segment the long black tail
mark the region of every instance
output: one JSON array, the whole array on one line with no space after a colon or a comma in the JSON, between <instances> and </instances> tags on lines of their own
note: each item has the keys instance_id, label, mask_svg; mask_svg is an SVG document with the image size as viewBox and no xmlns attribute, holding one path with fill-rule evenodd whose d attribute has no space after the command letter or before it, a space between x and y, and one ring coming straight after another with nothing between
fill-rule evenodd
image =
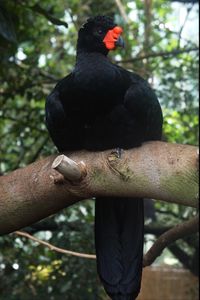
<instances>
[{"instance_id":1,"label":"long black tail","mask_svg":"<svg viewBox=\"0 0 200 300\"><path fill-rule=\"evenodd\" d=\"M134 300L137 296L140 290L142 270L143 248L143 229L144 225L143 206L143 200L126 198L121 199L105 198L96 198L95 225L95 241L97 260L97 270L101 280L107 293L111 298L113 300Z\"/></svg>"}]
</instances>

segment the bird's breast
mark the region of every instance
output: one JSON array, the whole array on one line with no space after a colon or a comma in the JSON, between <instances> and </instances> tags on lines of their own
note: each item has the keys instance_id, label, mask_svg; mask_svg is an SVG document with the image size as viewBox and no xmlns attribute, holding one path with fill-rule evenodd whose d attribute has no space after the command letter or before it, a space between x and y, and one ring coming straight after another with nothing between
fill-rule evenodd
<instances>
[{"instance_id":1,"label":"bird's breast","mask_svg":"<svg viewBox=\"0 0 200 300\"><path fill-rule=\"evenodd\" d=\"M94 56L90 56L86 57L84 55L84 59L79 60L75 67L74 71L74 75L75 85L79 88L89 91L94 91L97 93L107 93L111 92L120 85L121 77L118 69L111 64L107 59L102 59L102 57Z\"/></svg>"}]
</instances>

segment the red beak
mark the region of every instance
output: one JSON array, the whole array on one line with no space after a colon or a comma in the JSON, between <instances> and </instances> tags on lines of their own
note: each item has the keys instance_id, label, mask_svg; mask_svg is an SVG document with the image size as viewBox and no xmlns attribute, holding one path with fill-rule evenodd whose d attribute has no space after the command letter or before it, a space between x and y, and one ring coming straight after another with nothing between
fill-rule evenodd
<instances>
[{"instance_id":1,"label":"red beak","mask_svg":"<svg viewBox=\"0 0 200 300\"><path fill-rule=\"evenodd\" d=\"M105 42L106 47L108 50L112 50L116 48L116 46L124 46L124 43L122 37L120 36L123 31L123 29L121 27L117 26L116 25L113 29L109 30L103 40L104 44Z\"/></svg>"}]
</instances>

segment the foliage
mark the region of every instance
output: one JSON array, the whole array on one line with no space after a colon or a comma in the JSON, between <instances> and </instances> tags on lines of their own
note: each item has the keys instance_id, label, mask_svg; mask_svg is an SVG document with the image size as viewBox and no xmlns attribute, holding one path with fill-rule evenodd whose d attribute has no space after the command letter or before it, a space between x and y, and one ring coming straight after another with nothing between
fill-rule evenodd
<instances>
[{"instance_id":1,"label":"foliage","mask_svg":"<svg viewBox=\"0 0 200 300\"><path fill-rule=\"evenodd\" d=\"M125 12L130 20L129 25L125 22L114 1L68 0L49 1L25 0L1 0L0 5L0 74L1 78L0 99L0 135L1 141L0 164L0 170L2 174L26 165L41 157L46 156L56 151L49 137L45 126L44 115L45 98L57 81L71 71L74 65L77 34L77 30L88 16L99 14L107 14L115 16L116 20L124 26L124 35L127 46L125 51L110 54L111 59L124 67L137 72L149 80L155 89L162 105L165 119L164 126L164 138L171 142L197 144L198 106L198 94L197 49L196 40L189 37L183 32L187 24L187 12L193 19L197 18L197 7L191 4L180 6L182 10L187 7L186 22L178 23L174 14L175 6L170 1L162 0L154 1L153 7L148 7L148 1L123 1ZM20 299L64 299L107 299L97 279L95 262L63 255L56 253L25 239L12 235L0 238L1 253L0 258L0 300L7 299L11 300ZM57 246L81 252L94 253L93 225L94 215L93 201L89 200L63 211L32 227L26 229L40 237L46 239ZM195 212L191 209L156 201L154 208L155 218L147 220L147 224L151 224L161 229L191 217ZM179 260L192 271L196 272L192 266L196 263L197 241L196 236L174 244L176 248L170 249ZM182 259L177 253L183 247L189 263ZM150 237L146 236L147 244Z\"/></svg>"}]
</instances>

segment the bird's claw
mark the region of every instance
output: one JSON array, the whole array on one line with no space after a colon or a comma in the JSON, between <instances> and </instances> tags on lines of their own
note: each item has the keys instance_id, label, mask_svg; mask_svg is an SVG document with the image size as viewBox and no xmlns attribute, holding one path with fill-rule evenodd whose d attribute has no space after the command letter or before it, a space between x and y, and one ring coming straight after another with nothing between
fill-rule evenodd
<instances>
[{"instance_id":1,"label":"bird's claw","mask_svg":"<svg viewBox=\"0 0 200 300\"><path fill-rule=\"evenodd\" d=\"M124 149L118 147L112 151L111 154L113 154L119 159L121 159L123 150Z\"/></svg>"}]
</instances>

